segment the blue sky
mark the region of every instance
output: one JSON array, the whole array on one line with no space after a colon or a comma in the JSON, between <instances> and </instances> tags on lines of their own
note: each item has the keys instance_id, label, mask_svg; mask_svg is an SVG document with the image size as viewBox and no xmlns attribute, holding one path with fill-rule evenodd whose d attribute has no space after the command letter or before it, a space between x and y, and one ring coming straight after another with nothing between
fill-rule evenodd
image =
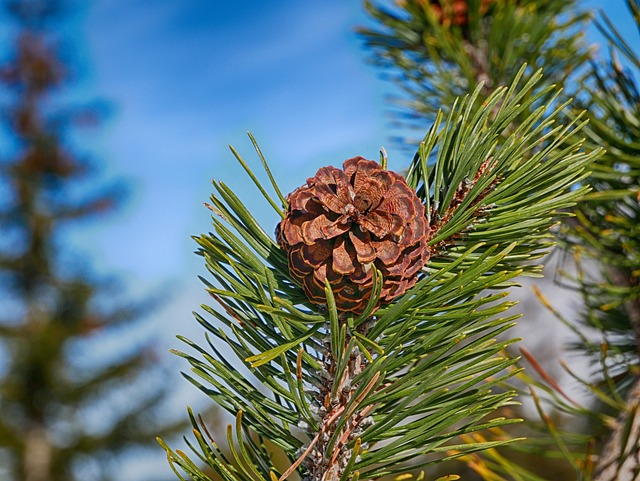
<instances>
[{"instance_id":1,"label":"blue sky","mask_svg":"<svg viewBox=\"0 0 640 481\"><path fill-rule=\"evenodd\" d=\"M371 68L366 67L351 29L360 19L357 4L337 1L313 2L256 2L253 8L239 7L240 2L154 1L127 2L117 1L98 1L88 16L86 29L94 67L96 92L114 103L117 110L104 137L105 157L115 171L134 182L135 199L106 235L125 240L138 254L123 265L135 275L155 277L183 269L184 258L193 247L186 233L196 233L206 228L208 215L200 206L210 191L209 179L218 178L239 186L243 184L226 144L233 144L251 162L254 158L244 132L252 131L286 189L307 178L323 163L334 163L356 154L375 156L384 137L382 87ZM99 250L111 267L122 263L122 251L116 243L106 242ZM150 234L162 245L149 246L146 240Z\"/></svg>"},{"instance_id":2,"label":"blue sky","mask_svg":"<svg viewBox=\"0 0 640 481\"><path fill-rule=\"evenodd\" d=\"M87 8L82 24L83 51L92 74L84 91L109 101L115 111L91 148L103 164L105 177L120 177L129 183L133 194L121 212L76 234L75 242L101 273L122 275L134 295L168 287L167 303L149 322L164 349L179 345L174 336L179 333L200 340L199 329L189 313L207 299L196 276L204 272L190 236L209 230L209 213L202 205L211 193L210 178L224 180L249 204L268 231L277 223L269 208L255 202L257 196L226 146L232 143L250 165L259 166L245 132L253 132L283 189L286 193L301 184L322 165L337 164L357 154L376 159L381 144L389 148L391 169L407 166L407 155L391 148L385 116L384 95L388 87L367 64L353 29L366 21L359 1L332 0L255 2L232 0L96 0ZM632 31L623 0L592 0L586 5L603 5L615 20L626 24L625 31ZM185 381L181 399L193 399L198 395Z\"/></svg>"}]
</instances>

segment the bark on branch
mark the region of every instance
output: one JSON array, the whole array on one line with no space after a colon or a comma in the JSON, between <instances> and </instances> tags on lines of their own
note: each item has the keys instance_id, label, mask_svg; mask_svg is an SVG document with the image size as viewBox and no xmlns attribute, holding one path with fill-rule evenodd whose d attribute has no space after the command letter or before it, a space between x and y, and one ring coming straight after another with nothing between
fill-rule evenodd
<instances>
[{"instance_id":1,"label":"bark on branch","mask_svg":"<svg viewBox=\"0 0 640 481\"><path fill-rule=\"evenodd\" d=\"M628 394L627 405L618 417L611 435L602 448L593 481L635 481L640 477L640 376L636 378Z\"/></svg>"},{"instance_id":2,"label":"bark on branch","mask_svg":"<svg viewBox=\"0 0 640 481\"><path fill-rule=\"evenodd\" d=\"M627 396L626 406L619 414L609 438L602 447L594 478L594 481L632 481L640 479L640 377L636 376ZM640 299L629 299L625 304L625 309L629 320L635 334L637 350L640 354ZM626 287L631 287L638 282L618 271L612 271L614 281L619 285Z\"/></svg>"}]
</instances>

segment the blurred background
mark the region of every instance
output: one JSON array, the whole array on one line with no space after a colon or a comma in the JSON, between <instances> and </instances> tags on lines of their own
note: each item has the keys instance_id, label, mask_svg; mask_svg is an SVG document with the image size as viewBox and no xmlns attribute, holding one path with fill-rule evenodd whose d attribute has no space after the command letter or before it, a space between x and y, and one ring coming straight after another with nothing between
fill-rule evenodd
<instances>
[{"instance_id":1,"label":"blurred background","mask_svg":"<svg viewBox=\"0 0 640 481\"><path fill-rule=\"evenodd\" d=\"M0 153L0 269L0 381L0 480L54 481L40 475L43 466L15 467L15 453L30 450L61 466L61 480L82 472L85 479L151 480L172 478L162 449L154 443L154 432L180 433L188 404L206 410L206 398L178 375L187 366L167 350L181 346L177 334L200 341L202 335L190 312L208 300L197 277L205 274L190 236L208 231L210 212L201 205L208 200L211 179L223 180L248 204L268 232L278 222L268 206L251 204L256 195L227 146L231 143L252 167L260 164L245 131L254 134L283 191L290 192L323 165L337 165L356 154L375 160L382 145L388 150L390 169L403 170L413 155L392 142L386 100L395 91L368 62L354 28L371 23L359 1L257 2L174 0L0 1L0 62L2 66ZM27 329L18 322L29 300L40 299L36 312L55 312L60 319L69 313L55 293L76 287L83 308L74 325L54 332L35 323ZM581 1L583 7L604 10L624 35L634 27L622 0ZM52 435L30 420L17 406L20 402L43 419L55 411L58 420ZM62 400L40 413L45 402L35 394L45 385ZM44 165L37 159L52 148L59 153L59 166ZM26 385L11 374L35 365L40 366ZM586 33L590 42L602 41L593 27ZM138 425L145 435L122 432ZM46 447L52 436L60 451ZM32 140L47 137L46 146ZM34 228L46 221L44 233ZM84 453L73 458L74 448ZM10 433L22 431L20 440ZM32 333L42 336L34 343Z\"/></svg>"}]
</instances>

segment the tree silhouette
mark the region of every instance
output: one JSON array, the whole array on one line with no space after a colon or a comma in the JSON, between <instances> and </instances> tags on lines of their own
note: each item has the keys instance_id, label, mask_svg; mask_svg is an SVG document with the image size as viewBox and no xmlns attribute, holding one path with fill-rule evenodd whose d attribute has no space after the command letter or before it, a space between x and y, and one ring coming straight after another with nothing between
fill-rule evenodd
<instances>
[{"instance_id":1,"label":"tree silhouette","mask_svg":"<svg viewBox=\"0 0 640 481\"><path fill-rule=\"evenodd\" d=\"M55 33L56 24L65 19L66 6L57 1L17 0L4 3L15 28L15 38L0 69L2 134L3 151L0 157L0 290L4 305L0 315L0 337L7 361L0 369L0 466L0 478L16 481L64 481L83 478L79 472L92 472L91 479L111 479L108 459L135 446L153 446L153 437L160 433L170 436L184 425L154 416L154 410L167 394L162 382L151 343L134 335L143 311L150 310L146 302L122 301L117 283L94 275L80 256L64 243L67 229L103 215L117 207L123 190L117 185L101 183L94 165L74 149L71 134L79 128L100 123L100 109L64 105L59 95L73 82L72 68L67 62ZM96 354L102 344L118 336L118 350L107 357Z\"/></svg>"}]
</instances>

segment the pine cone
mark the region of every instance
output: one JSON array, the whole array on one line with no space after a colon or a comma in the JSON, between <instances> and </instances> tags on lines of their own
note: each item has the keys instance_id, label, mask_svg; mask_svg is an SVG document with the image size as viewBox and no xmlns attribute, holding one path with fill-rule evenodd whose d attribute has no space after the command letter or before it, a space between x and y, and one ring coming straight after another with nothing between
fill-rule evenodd
<instances>
[{"instance_id":1,"label":"pine cone","mask_svg":"<svg viewBox=\"0 0 640 481\"><path fill-rule=\"evenodd\" d=\"M469 22L468 13L469 6L468 4L468 0L428 0L440 23L444 25L467 26ZM482 15L486 15L489 7L493 0L481 0L480 13Z\"/></svg>"},{"instance_id":2,"label":"pine cone","mask_svg":"<svg viewBox=\"0 0 640 481\"><path fill-rule=\"evenodd\" d=\"M424 206L402 176L382 169L376 162L356 157L343 162L343 170L333 167L323 167L302 186L287 196L289 207L286 217L276 227L276 239L288 254L289 272L302 286L310 301L317 304L326 304L324 288L326 278L331 285L339 312L362 313L370 298L373 286L373 265L383 274L381 302L388 303L415 284L419 270L425 265L430 255L427 242L430 231L425 215Z\"/></svg>"}]
</instances>

